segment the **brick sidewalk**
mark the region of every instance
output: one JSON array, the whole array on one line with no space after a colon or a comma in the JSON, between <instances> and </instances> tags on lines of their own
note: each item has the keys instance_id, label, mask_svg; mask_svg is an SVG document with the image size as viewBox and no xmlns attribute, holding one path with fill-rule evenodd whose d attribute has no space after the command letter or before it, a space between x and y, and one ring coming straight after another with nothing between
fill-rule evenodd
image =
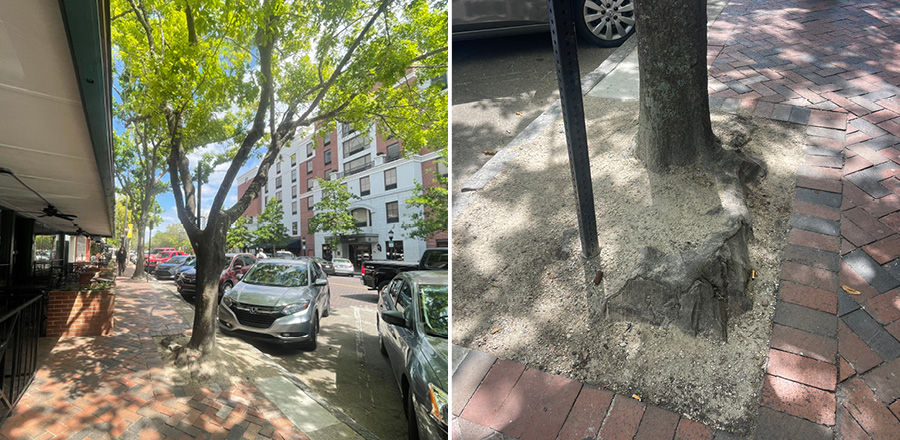
<instances>
[{"instance_id":1,"label":"brick sidewalk","mask_svg":"<svg viewBox=\"0 0 900 440\"><path fill-rule=\"evenodd\" d=\"M53 339L44 337L40 344L53 347L48 357L39 363L40 368L33 382L0 430L0 437L10 439L90 438L95 439L118 438L124 439L267 438L307 439L253 384L247 382L227 387L212 385L208 387L172 386L163 371L154 336L189 332L187 322L148 284L118 276L116 292L116 329L112 336Z\"/></svg>"},{"instance_id":2,"label":"brick sidewalk","mask_svg":"<svg viewBox=\"0 0 900 440\"><path fill-rule=\"evenodd\" d=\"M742 111L761 117L805 125L808 144L798 178L785 255L756 432L758 439L900 438L900 164L900 1L836 1L732 0L709 29L710 106L731 112ZM470 351L454 375L453 433L461 438L728 438L728 434L710 429L671 412L560 377L546 374L481 353ZM850 295L841 286L861 293Z\"/></svg>"}]
</instances>

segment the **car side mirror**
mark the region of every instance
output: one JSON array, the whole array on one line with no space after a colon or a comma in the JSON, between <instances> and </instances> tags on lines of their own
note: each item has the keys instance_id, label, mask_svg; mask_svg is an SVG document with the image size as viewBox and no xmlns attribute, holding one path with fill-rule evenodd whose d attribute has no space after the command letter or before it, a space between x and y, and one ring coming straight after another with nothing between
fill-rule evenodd
<instances>
[{"instance_id":1,"label":"car side mirror","mask_svg":"<svg viewBox=\"0 0 900 440\"><path fill-rule=\"evenodd\" d=\"M403 313L397 310L385 310L381 312L381 316L384 321L389 324L394 325L401 327L408 328L408 325Z\"/></svg>"},{"instance_id":2,"label":"car side mirror","mask_svg":"<svg viewBox=\"0 0 900 440\"><path fill-rule=\"evenodd\" d=\"M324 286L328 285L328 283L327 279L322 278L315 280L316 281L312 284L315 286Z\"/></svg>"},{"instance_id":3,"label":"car side mirror","mask_svg":"<svg viewBox=\"0 0 900 440\"><path fill-rule=\"evenodd\" d=\"M242 273L238 273L237 275L236 273L236 277L239 281L240 280L243 278L244 274Z\"/></svg>"},{"instance_id":4,"label":"car side mirror","mask_svg":"<svg viewBox=\"0 0 900 440\"><path fill-rule=\"evenodd\" d=\"M239 270L243 268L244 267L240 264L236 264L233 266L233 270Z\"/></svg>"}]
</instances>

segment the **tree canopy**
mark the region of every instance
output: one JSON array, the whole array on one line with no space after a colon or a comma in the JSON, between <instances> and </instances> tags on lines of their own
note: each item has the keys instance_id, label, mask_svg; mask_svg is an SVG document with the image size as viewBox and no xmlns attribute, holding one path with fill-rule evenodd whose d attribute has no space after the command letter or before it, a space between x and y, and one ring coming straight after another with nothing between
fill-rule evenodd
<instances>
[{"instance_id":1,"label":"tree canopy","mask_svg":"<svg viewBox=\"0 0 900 440\"><path fill-rule=\"evenodd\" d=\"M321 232L331 234L327 240L329 246L333 249L338 249L340 244L340 235L359 232L356 222L349 209L351 201L360 197L350 192L342 180L328 180L318 179L317 184L321 189L321 200L314 205L316 214L309 220L308 228L310 233Z\"/></svg>"}]
</instances>

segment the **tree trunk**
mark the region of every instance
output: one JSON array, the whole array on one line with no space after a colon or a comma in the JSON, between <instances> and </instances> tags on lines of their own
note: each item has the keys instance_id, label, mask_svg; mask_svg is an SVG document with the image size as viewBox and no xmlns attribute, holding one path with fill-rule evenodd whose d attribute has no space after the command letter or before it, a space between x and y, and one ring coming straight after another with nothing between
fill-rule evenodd
<instances>
[{"instance_id":1,"label":"tree trunk","mask_svg":"<svg viewBox=\"0 0 900 440\"><path fill-rule=\"evenodd\" d=\"M138 239L136 253L136 258L135 269L132 276L132 279L137 280L144 280L144 266L145 262L144 258L145 234L144 230L146 223L146 215L142 213L140 220L137 225L138 233ZM142 211L146 213L146 210Z\"/></svg>"},{"instance_id":2,"label":"tree trunk","mask_svg":"<svg viewBox=\"0 0 900 440\"><path fill-rule=\"evenodd\" d=\"M638 43L640 89L640 112L636 154L651 171L661 172L672 166L685 166L708 158L713 159L718 147L711 129L707 88L707 67L706 0L636 0L636 24Z\"/></svg>"},{"instance_id":3,"label":"tree trunk","mask_svg":"<svg viewBox=\"0 0 900 440\"><path fill-rule=\"evenodd\" d=\"M201 232L201 239L193 244L196 254L196 287L194 323L192 336L181 357L187 357L181 361L197 362L205 355L215 350L216 320L220 278L225 259L225 234L218 231L223 228L212 227L208 224L206 229Z\"/></svg>"}]
</instances>

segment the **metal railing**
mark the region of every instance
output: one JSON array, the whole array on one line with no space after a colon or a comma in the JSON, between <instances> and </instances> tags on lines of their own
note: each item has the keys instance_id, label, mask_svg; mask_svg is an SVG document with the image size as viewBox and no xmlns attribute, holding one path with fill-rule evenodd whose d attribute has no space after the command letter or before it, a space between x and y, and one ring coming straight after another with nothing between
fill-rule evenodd
<instances>
[{"instance_id":1,"label":"metal railing","mask_svg":"<svg viewBox=\"0 0 900 440\"><path fill-rule=\"evenodd\" d=\"M38 345L42 324L44 294L18 295L4 297L6 302L0 310L0 366L0 412L0 424L6 419L33 380L38 367L37 357Z\"/></svg>"}]
</instances>

